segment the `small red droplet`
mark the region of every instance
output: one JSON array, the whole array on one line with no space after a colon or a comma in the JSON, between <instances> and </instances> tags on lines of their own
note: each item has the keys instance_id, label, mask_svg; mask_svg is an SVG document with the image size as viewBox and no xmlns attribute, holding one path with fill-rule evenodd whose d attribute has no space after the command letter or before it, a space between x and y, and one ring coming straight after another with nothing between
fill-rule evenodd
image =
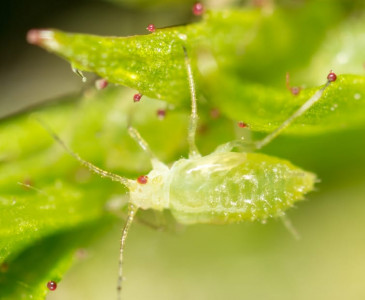
<instances>
[{"instance_id":1,"label":"small red droplet","mask_svg":"<svg viewBox=\"0 0 365 300\"><path fill-rule=\"evenodd\" d=\"M56 290L57 286L57 283L54 281L49 281L47 284L47 288L51 291L52 291Z\"/></svg>"},{"instance_id":2,"label":"small red droplet","mask_svg":"<svg viewBox=\"0 0 365 300\"><path fill-rule=\"evenodd\" d=\"M149 24L146 29L151 32L155 32L156 28L154 24Z\"/></svg>"},{"instance_id":3,"label":"small red droplet","mask_svg":"<svg viewBox=\"0 0 365 300\"><path fill-rule=\"evenodd\" d=\"M101 90L107 87L108 85L108 81L105 79L99 79L95 81L95 85L98 90Z\"/></svg>"},{"instance_id":4,"label":"small red droplet","mask_svg":"<svg viewBox=\"0 0 365 300\"><path fill-rule=\"evenodd\" d=\"M146 184L148 181L148 176L144 175L142 175L137 178L137 182L140 184Z\"/></svg>"},{"instance_id":5,"label":"small red droplet","mask_svg":"<svg viewBox=\"0 0 365 300\"><path fill-rule=\"evenodd\" d=\"M162 109L158 109L157 112L157 117L161 120L165 118L166 114L166 110Z\"/></svg>"},{"instance_id":6,"label":"small red droplet","mask_svg":"<svg viewBox=\"0 0 365 300\"><path fill-rule=\"evenodd\" d=\"M239 120L238 125L240 128L245 128L249 126L245 123L241 121L240 122Z\"/></svg>"},{"instance_id":7,"label":"small red droplet","mask_svg":"<svg viewBox=\"0 0 365 300\"><path fill-rule=\"evenodd\" d=\"M333 82L336 81L337 77L337 76L334 72L330 71L330 72L327 77L327 78L329 82Z\"/></svg>"},{"instance_id":8,"label":"small red droplet","mask_svg":"<svg viewBox=\"0 0 365 300\"><path fill-rule=\"evenodd\" d=\"M298 87L291 87L290 90L293 95L298 95L299 94L301 89Z\"/></svg>"},{"instance_id":9,"label":"small red droplet","mask_svg":"<svg viewBox=\"0 0 365 300\"><path fill-rule=\"evenodd\" d=\"M194 4L192 9L193 13L195 16L199 16L203 14L204 12L204 7L202 3L198 2Z\"/></svg>"},{"instance_id":10,"label":"small red droplet","mask_svg":"<svg viewBox=\"0 0 365 300\"><path fill-rule=\"evenodd\" d=\"M210 110L210 115L212 119L218 119L220 115L220 111L216 108L214 108Z\"/></svg>"},{"instance_id":11,"label":"small red droplet","mask_svg":"<svg viewBox=\"0 0 365 300\"><path fill-rule=\"evenodd\" d=\"M142 94L140 93L138 93L134 95L133 98L134 102L139 102L141 100L142 96Z\"/></svg>"},{"instance_id":12,"label":"small red droplet","mask_svg":"<svg viewBox=\"0 0 365 300\"><path fill-rule=\"evenodd\" d=\"M9 269L9 265L5 262L4 261L1 265L0 263L0 272L2 273L6 273L8 270Z\"/></svg>"}]
</instances>

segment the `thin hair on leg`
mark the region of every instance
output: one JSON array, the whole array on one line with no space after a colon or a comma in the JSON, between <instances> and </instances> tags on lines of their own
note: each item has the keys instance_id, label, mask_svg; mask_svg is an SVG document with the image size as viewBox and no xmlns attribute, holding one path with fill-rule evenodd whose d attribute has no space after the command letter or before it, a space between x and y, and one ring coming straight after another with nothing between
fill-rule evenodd
<instances>
[{"instance_id":1,"label":"thin hair on leg","mask_svg":"<svg viewBox=\"0 0 365 300\"><path fill-rule=\"evenodd\" d=\"M124 250L128 233L136 213L137 213L138 209L137 207L132 204L129 204L128 211L128 216L126 222L122 231L120 246L119 267L118 272L117 293L117 300L121 300L122 287L123 275L123 260Z\"/></svg>"},{"instance_id":2,"label":"thin hair on leg","mask_svg":"<svg viewBox=\"0 0 365 300\"><path fill-rule=\"evenodd\" d=\"M196 134L198 120L196 91L193 74L190 60L188 56L187 49L183 46L184 53L185 59L185 64L189 85L191 100L191 114L189 124L188 134L189 154L190 158L196 157L200 157L200 154L195 142L195 138Z\"/></svg>"}]
</instances>

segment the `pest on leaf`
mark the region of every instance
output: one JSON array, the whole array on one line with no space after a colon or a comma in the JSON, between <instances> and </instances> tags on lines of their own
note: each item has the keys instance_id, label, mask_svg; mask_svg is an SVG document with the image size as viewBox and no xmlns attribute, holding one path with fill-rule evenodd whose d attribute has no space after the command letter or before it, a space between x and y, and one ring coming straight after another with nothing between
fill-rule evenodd
<instances>
[{"instance_id":1,"label":"pest on leaf","mask_svg":"<svg viewBox=\"0 0 365 300\"><path fill-rule=\"evenodd\" d=\"M204 223L209 224L224 224L258 220L263 222L272 217L283 217L285 210L293 206L296 201L302 200L305 194L312 191L316 180L316 176L293 165L288 161L259 153L253 153L253 150L260 149L270 142L295 120L305 112L316 102L320 99L324 91L330 84L330 80L274 131L259 141L250 143L243 140L235 140L219 146L211 154L204 156L200 154L195 142L198 121L197 102L193 72L187 50L183 46L184 60L191 100L191 111L188 134L189 157L180 159L175 162L169 167L158 159L153 153L146 142L135 128L129 126L128 131L130 135L149 156L153 168L147 175L143 175L134 180L103 170L83 159L70 149L66 145L57 135L46 126L55 140L71 155L89 170L99 175L120 183L128 188L130 194L127 220L122 232L119 262L118 287L118 300L121 296L123 274L122 263L127 235L138 209L152 209L160 211L168 208L179 223L186 224ZM245 152L231 152L236 147L242 148Z\"/></svg>"}]
</instances>

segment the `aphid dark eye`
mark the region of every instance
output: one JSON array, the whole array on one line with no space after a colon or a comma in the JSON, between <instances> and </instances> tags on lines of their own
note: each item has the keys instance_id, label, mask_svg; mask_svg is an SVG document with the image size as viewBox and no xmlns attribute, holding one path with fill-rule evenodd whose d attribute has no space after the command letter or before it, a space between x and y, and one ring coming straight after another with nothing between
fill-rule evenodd
<instances>
[{"instance_id":1,"label":"aphid dark eye","mask_svg":"<svg viewBox=\"0 0 365 300\"><path fill-rule=\"evenodd\" d=\"M140 184L146 184L148 181L148 176L144 175L142 175L137 178L137 182Z\"/></svg>"},{"instance_id":2,"label":"aphid dark eye","mask_svg":"<svg viewBox=\"0 0 365 300\"><path fill-rule=\"evenodd\" d=\"M56 290L57 286L57 283L54 281L49 281L47 284L47 288L51 291L52 291Z\"/></svg>"},{"instance_id":3,"label":"aphid dark eye","mask_svg":"<svg viewBox=\"0 0 365 300\"><path fill-rule=\"evenodd\" d=\"M245 123L241 121L240 122L239 120L238 125L240 128L245 128L249 126Z\"/></svg>"},{"instance_id":4,"label":"aphid dark eye","mask_svg":"<svg viewBox=\"0 0 365 300\"><path fill-rule=\"evenodd\" d=\"M105 79L100 79L95 81L95 85L98 90L101 90L107 87L108 85L108 81Z\"/></svg>"},{"instance_id":5,"label":"aphid dark eye","mask_svg":"<svg viewBox=\"0 0 365 300\"><path fill-rule=\"evenodd\" d=\"M166 110L162 109L158 109L157 112L157 117L161 120L165 118L166 114Z\"/></svg>"},{"instance_id":6,"label":"aphid dark eye","mask_svg":"<svg viewBox=\"0 0 365 300\"><path fill-rule=\"evenodd\" d=\"M154 24L149 24L146 29L151 32L155 32L156 28Z\"/></svg>"},{"instance_id":7,"label":"aphid dark eye","mask_svg":"<svg viewBox=\"0 0 365 300\"><path fill-rule=\"evenodd\" d=\"M142 94L140 93L138 93L134 95L133 98L134 102L139 102L141 100L142 96Z\"/></svg>"},{"instance_id":8,"label":"aphid dark eye","mask_svg":"<svg viewBox=\"0 0 365 300\"><path fill-rule=\"evenodd\" d=\"M204 7L202 3L198 2L194 4L192 9L193 13L195 16L199 16L203 14L204 10Z\"/></svg>"},{"instance_id":9,"label":"aphid dark eye","mask_svg":"<svg viewBox=\"0 0 365 300\"><path fill-rule=\"evenodd\" d=\"M333 82L336 81L337 77L337 75L333 72L332 71L328 74L327 78L329 82Z\"/></svg>"}]
</instances>

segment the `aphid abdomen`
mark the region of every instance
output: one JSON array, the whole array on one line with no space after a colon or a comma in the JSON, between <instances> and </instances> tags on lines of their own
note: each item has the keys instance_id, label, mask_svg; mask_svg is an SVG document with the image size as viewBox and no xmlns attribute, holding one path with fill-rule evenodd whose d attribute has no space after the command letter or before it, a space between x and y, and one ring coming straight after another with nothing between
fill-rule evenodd
<instances>
[{"instance_id":1,"label":"aphid abdomen","mask_svg":"<svg viewBox=\"0 0 365 300\"><path fill-rule=\"evenodd\" d=\"M195 159L181 160L175 163L171 170L169 202L172 213L178 221L185 224L202 223L230 223L248 220L264 220L270 217L279 216L297 201L302 199L306 193L312 190L316 178L314 174L305 171L284 160L257 153L218 153Z\"/></svg>"}]
</instances>

